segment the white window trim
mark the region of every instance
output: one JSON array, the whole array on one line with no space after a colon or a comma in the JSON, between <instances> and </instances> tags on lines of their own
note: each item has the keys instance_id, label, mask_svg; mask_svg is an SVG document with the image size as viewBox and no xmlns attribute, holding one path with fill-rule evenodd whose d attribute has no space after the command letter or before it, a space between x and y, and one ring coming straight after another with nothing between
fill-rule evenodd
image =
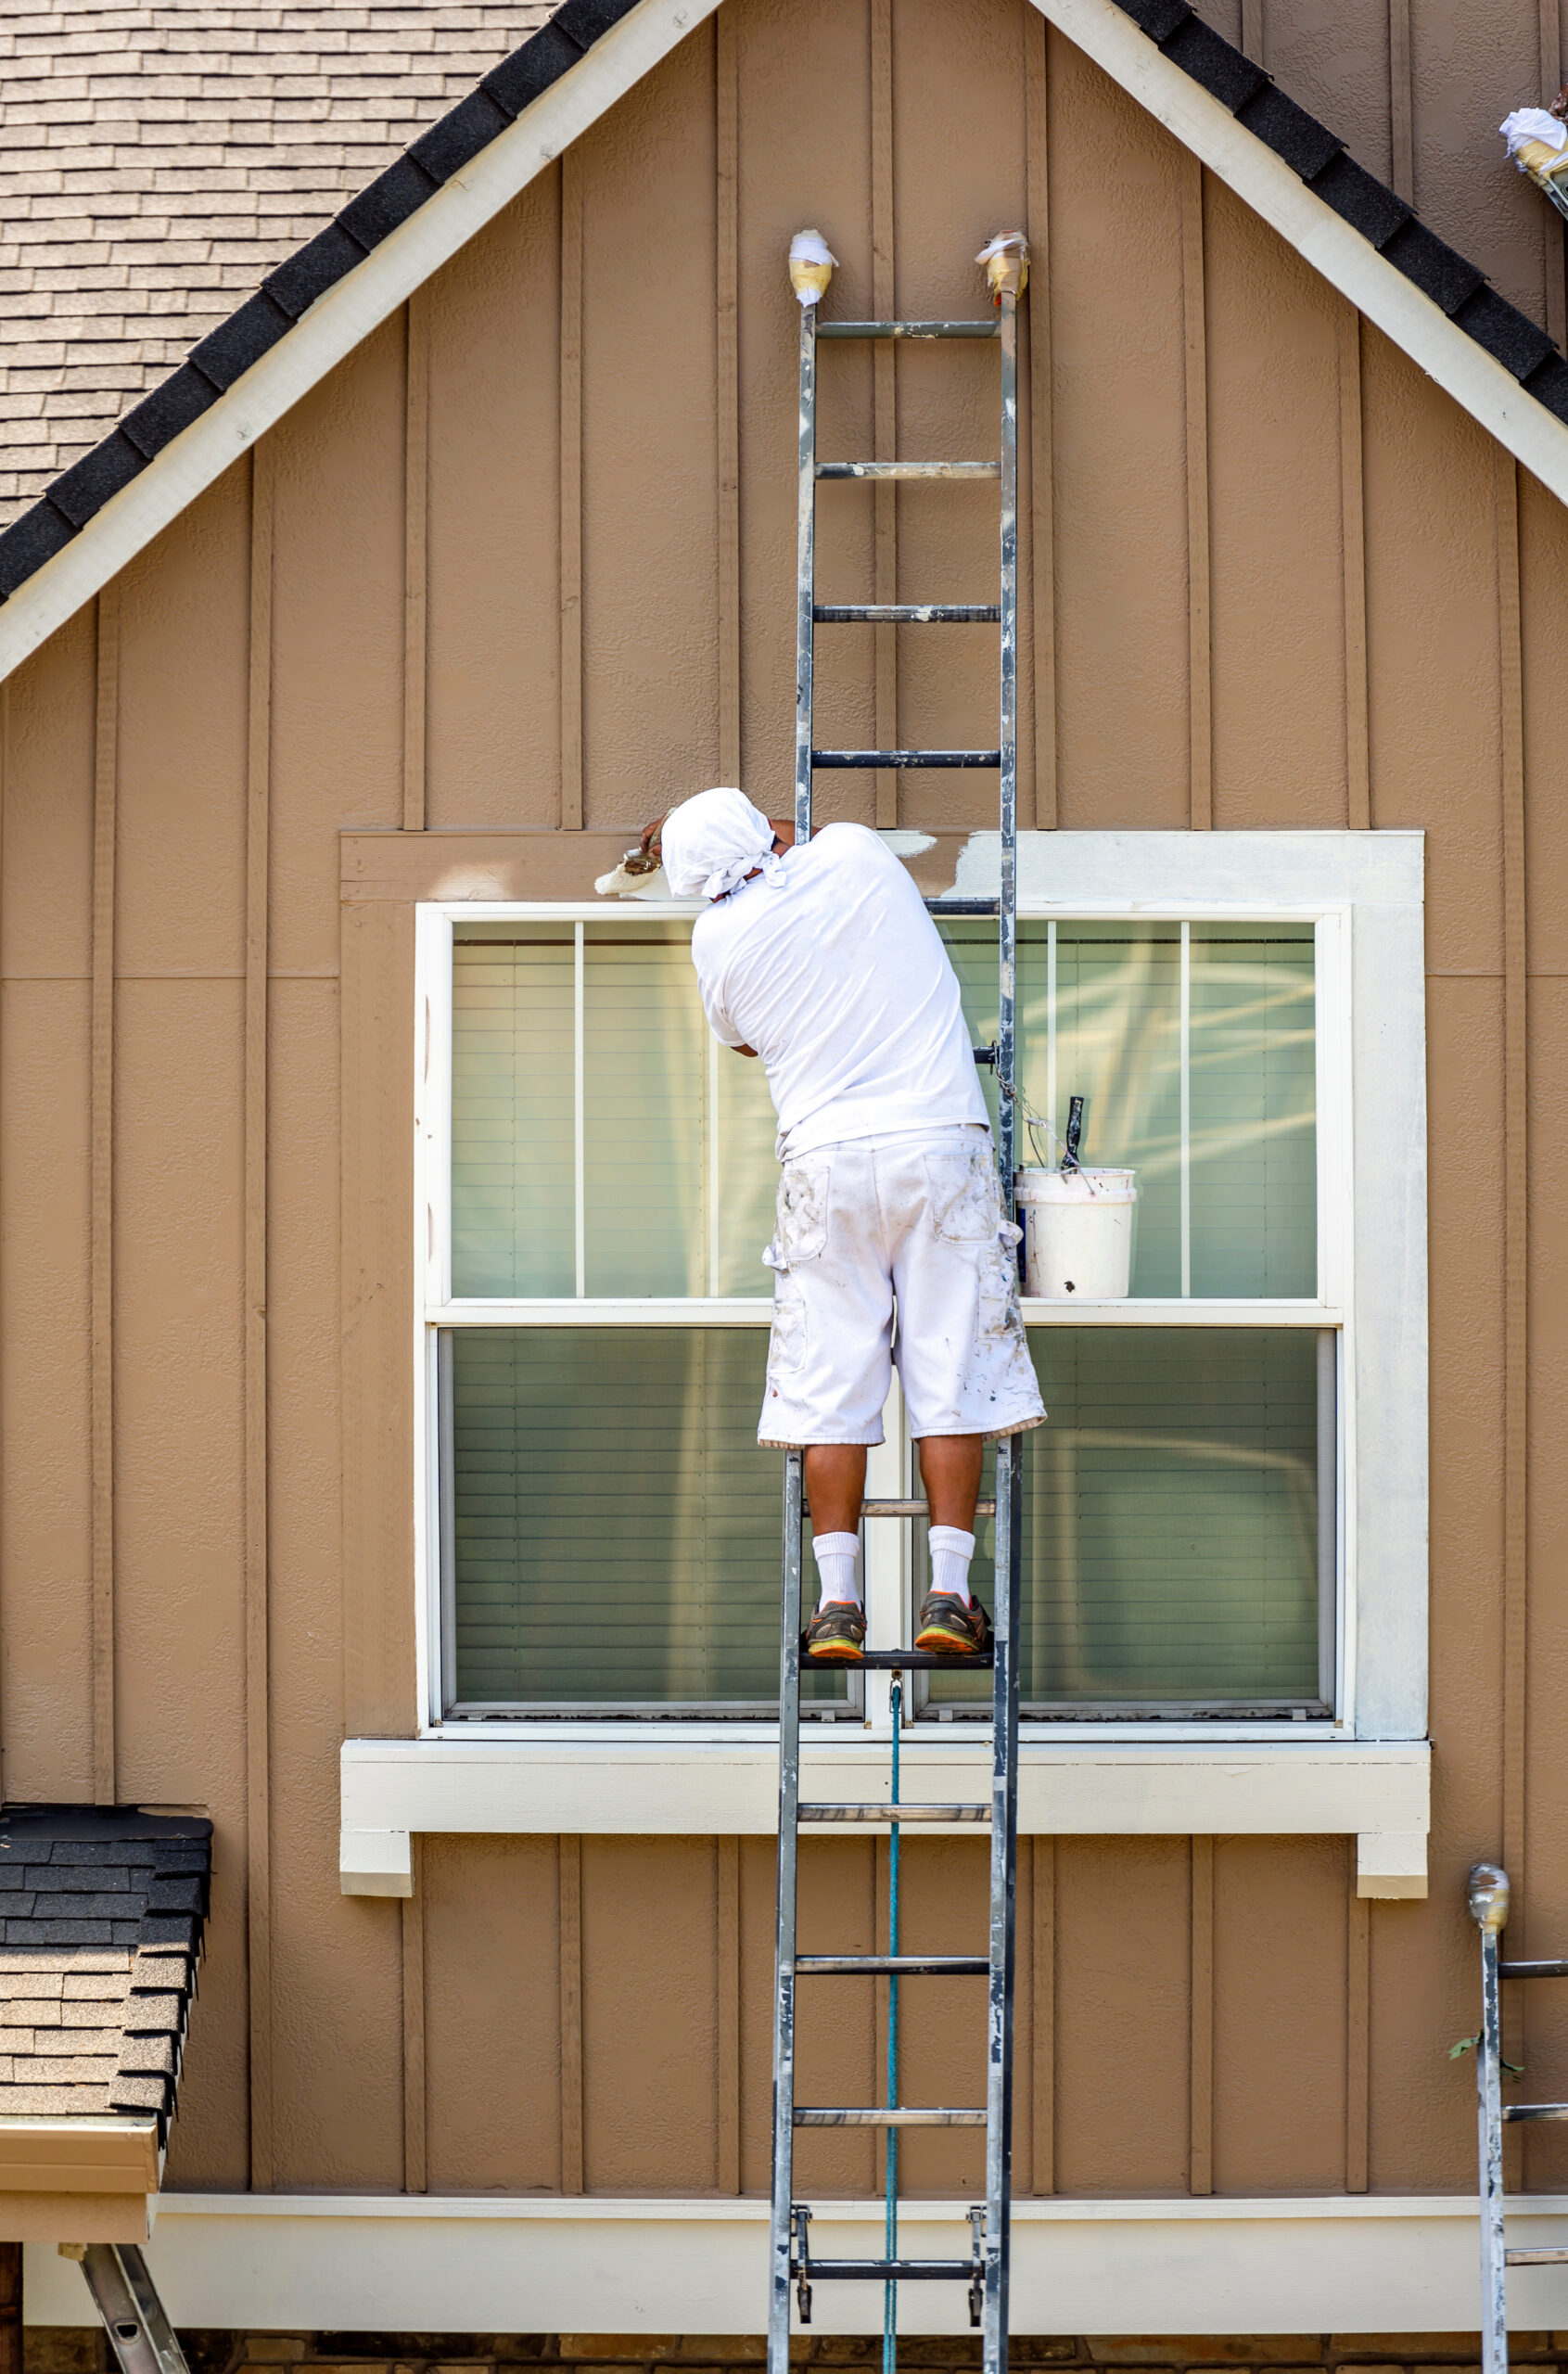
<instances>
[{"instance_id":1,"label":"white window trim","mask_svg":"<svg viewBox=\"0 0 1568 2374\"><path fill-rule=\"evenodd\" d=\"M1337 1719L1331 1724L1182 1724L1093 1723L1078 1738L1055 1725L1033 1726L1036 1742L1069 1758L1140 1742L1198 1768L1227 1742L1286 1758L1319 1745L1358 1763L1358 1747L1422 1742L1426 1723L1427 1365L1425 1187L1423 836L1415 832L1021 834L1018 874L1020 919L1309 920L1319 924L1319 1298L1275 1302L1136 1301L1093 1306L1026 1305L1035 1323L1330 1326L1341 1331L1340 1566ZM766 1300L451 1302L448 1285L451 947L456 919L606 921L618 911L602 903L458 901L417 909L415 1457L419 1754L431 1759L504 1746L529 1769L558 1756L564 1769L617 1746L694 1773L691 1829L715 1826L693 1757L770 1728L725 1721L502 1721L445 1726L431 1718L440 1615L430 1478L436 1455L430 1346L439 1321L504 1324L547 1314L555 1323L759 1324ZM1000 872L1000 836L979 833L965 844L951 888L955 898L995 896ZM1407 1806L1395 1822L1377 1808L1368 1764L1369 1819L1348 1824L1304 1793L1299 1820L1272 1827L1409 1833ZM700 913L700 901L636 902L672 918ZM627 1826L644 1827L630 1765L625 1786ZM1241 1827L1217 1813L1212 1824L1173 1819L1161 1828Z\"/></svg>"}]
</instances>

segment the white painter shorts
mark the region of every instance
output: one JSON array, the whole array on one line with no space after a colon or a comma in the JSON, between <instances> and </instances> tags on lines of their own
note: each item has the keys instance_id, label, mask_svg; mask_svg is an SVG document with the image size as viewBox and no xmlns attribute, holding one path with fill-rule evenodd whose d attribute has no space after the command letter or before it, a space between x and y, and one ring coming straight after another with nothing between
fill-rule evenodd
<instances>
[{"instance_id":1,"label":"white painter shorts","mask_svg":"<svg viewBox=\"0 0 1568 2374\"><path fill-rule=\"evenodd\" d=\"M1018 1232L1006 1221L989 1130L982 1124L855 1140L822 1148L785 1164L779 1187L775 1240L763 1258L775 1271L773 1317L759 1442L768 1447L879 1443L892 1363L899 1367L912 1436L1009 1435L1039 1424L1046 1415L1029 1357L1018 1298L1015 1251Z\"/></svg>"}]
</instances>

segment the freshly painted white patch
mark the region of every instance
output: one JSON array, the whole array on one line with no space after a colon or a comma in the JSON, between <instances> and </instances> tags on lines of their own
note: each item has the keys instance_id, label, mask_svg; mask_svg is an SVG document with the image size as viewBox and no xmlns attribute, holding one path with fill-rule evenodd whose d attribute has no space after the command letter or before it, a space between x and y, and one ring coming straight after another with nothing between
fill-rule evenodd
<instances>
[{"instance_id":1,"label":"freshly painted white patch","mask_svg":"<svg viewBox=\"0 0 1568 2374\"><path fill-rule=\"evenodd\" d=\"M165 2194L147 2257L176 2326L464 2333L594 2329L627 2333L747 2334L760 2330L766 2298L766 2200L354 2197ZM1472 2195L1020 2201L1013 2207L1013 2330L1023 2333L1262 2333L1474 2331L1478 2307L1476 2203ZM29 2324L89 2327L96 2319L79 2269L45 2245L27 2245L24 2298ZM812 2246L823 2255L880 2254L882 2203L841 2201L815 2203ZM1568 2267L1514 2269L1508 2281L1514 2324L1534 2331L1568 2326ZM910 2202L901 2212L901 2235L913 2255L963 2256L968 2247L964 2203ZM818 2284L813 2328L826 2334L880 2330L882 2292L874 2286ZM899 2329L910 2333L967 2330L962 2287L919 2283L899 2290ZM1509 2199L1510 2244L1540 2247L1563 2240L1568 2195L1515 2195ZM1456 2095L1469 2095L1463 2069L1455 2070Z\"/></svg>"},{"instance_id":2,"label":"freshly painted white patch","mask_svg":"<svg viewBox=\"0 0 1568 2374\"><path fill-rule=\"evenodd\" d=\"M893 854L906 860L924 853L936 845L936 836L910 829L890 828L879 830L879 836Z\"/></svg>"}]
</instances>

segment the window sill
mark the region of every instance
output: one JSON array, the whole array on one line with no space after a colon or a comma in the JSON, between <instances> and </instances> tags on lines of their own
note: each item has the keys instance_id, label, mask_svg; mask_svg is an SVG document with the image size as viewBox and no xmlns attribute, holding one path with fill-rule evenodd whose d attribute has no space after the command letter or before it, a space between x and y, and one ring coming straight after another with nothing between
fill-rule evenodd
<instances>
[{"instance_id":1,"label":"window sill","mask_svg":"<svg viewBox=\"0 0 1568 2374\"><path fill-rule=\"evenodd\" d=\"M514 1727L507 1737L345 1741L340 1758L340 1883L345 1895L412 1895L412 1836L416 1833L501 1834L770 1835L776 1830L777 1748L769 1725L578 1725ZM1425 1742L1357 1742L1314 1726L1312 1738L1215 1740L1024 1737L1019 1747L1019 1826L1022 1835L1357 1834L1358 1895L1376 1897L1425 1896L1431 1750ZM802 1787L813 1797L869 1800L886 1789L886 1742L836 1724L802 1742ZM924 1736L924 1726L903 1745L904 1794L947 1801L985 1796L990 1760L986 1737Z\"/></svg>"}]
</instances>

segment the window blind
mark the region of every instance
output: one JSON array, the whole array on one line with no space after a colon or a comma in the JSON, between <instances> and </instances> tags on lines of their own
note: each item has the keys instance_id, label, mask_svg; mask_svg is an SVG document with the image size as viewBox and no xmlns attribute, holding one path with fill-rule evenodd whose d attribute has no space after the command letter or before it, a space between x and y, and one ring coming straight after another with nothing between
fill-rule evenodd
<instances>
[{"instance_id":1,"label":"window blind","mask_svg":"<svg viewBox=\"0 0 1568 2374\"><path fill-rule=\"evenodd\" d=\"M1317 1703L1319 1685L1319 1333L1298 1329L1056 1329L1033 1331L1030 1345L1051 1419L1026 1444L1021 1698L1036 1706L1182 1704L1272 1707ZM994 1521L982 1521L973 1578L988 1602L994 1587ZM931 1703L959 1705L983 1694L983 1682L934 1675ZM983 1496L990 1493L995 1457L988 1449Z\"/></svg>"},{"instance_id":2,"label":"window blind","mask_svg":"<svg viewBox=\"0 0 1568 2374\"><path fill-rule=\"evenodd\" d=\"M452 1544L456 1704L469 1705L777 1706L782 1459L755 1444L768 1341L763 1328L538 1328L451 1331ZM805 1694L819 1704L848 1703L843 1676L811 1677Z\"/></svg>"}]
</instances>

